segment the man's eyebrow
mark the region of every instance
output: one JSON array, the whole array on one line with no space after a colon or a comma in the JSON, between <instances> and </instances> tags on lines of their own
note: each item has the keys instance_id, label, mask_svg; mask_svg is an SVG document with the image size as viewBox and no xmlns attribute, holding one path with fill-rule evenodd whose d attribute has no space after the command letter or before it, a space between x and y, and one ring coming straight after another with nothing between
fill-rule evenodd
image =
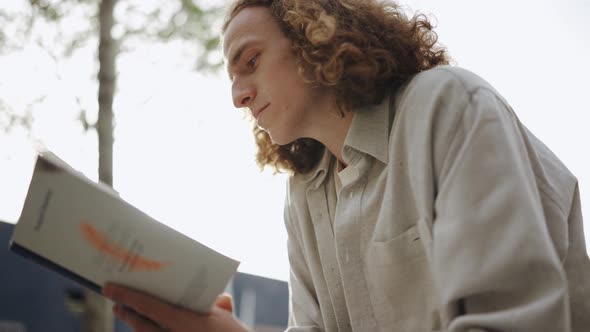
<instances>
[{"instance_id":1,"label":"man's eyebrow","mask_svg":"<svg viewBox=\"0 0 590 332\"><path fill-rule=\"evenodd\" d=\"M245 50L258 42L259 41L251 39L246 41L239 45L237 50L233 56L230 55L231 59L228 66L228 71L231 71L231 68L237 65L238 62L245 51Z\"/></svg>"},{"instance_id":2,"label":"man's eyebrow","mask_svg":"<svg viewBox=\"0 0 590 332\"><path fill-rule=\"evenodd\" d=\"M250 41L248 41L240 45L234 56L232 57L230 62L231 66L235 66L241 57L246 48L253 43Z\"/></svg>"}]
</instances>

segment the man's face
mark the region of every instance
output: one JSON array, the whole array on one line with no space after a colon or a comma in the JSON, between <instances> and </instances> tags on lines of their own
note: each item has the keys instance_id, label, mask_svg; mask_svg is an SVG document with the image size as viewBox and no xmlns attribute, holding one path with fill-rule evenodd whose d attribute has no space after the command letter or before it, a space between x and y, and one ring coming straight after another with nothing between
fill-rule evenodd
<instances>
[{"instance_id":1,"label":"man's face","mask_svg":"<svg viewBox=\"0 0 590 332\"><path fill-rule=\"evenodd\" d=\"M224 36L223 50L232 86L232 97L235 106L239 108L248 107L258 126L269 134L274 143L284 145L302 137L309 137L315 115L312 108L318 108L325 102L327 94L323 89L313 88L298 75L290 41L286 38L267 7L248 7L241 10L231 21Z\"/></svg>"}]
</instances>

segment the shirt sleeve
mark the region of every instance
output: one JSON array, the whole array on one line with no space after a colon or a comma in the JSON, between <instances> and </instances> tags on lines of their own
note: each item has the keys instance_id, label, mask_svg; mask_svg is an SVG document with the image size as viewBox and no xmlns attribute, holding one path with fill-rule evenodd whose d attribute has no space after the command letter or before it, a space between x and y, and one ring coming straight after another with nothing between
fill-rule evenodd
<instances>
[{"instance_id":1,"label":"shirt sleeve","mask_svg":"<svg viewBox=\"0 0 590 332\"><path fill-rule=\"evenodd\" d=\"M289 198L288 192L284 210L285 223L288 235L287 246L288 244L288 254L290 265L289 296L289 315L287 332L323 332L321 313L313 285L313 282L303 252L299 244L299 238L293 227L288 204Z\"/></svg>"},{"instance_id":2,"label":"shirt sleeve","mask_svg":"<svg viewBox=\"0 0 590 332\"><path fill-rule=\"evenodd\" d=\"M437 178L437 192L435 201L433 233L433 277L439 292L442 307L450 319L447 328L449 332L478 331L571 331L570 324L567 284L565 274L549 235L540 196L531 164L528 158L526 140L512 111L495 93L485 88L479 88L470 94L466 109L458 117Z\"/></svg>"}]
</instances>

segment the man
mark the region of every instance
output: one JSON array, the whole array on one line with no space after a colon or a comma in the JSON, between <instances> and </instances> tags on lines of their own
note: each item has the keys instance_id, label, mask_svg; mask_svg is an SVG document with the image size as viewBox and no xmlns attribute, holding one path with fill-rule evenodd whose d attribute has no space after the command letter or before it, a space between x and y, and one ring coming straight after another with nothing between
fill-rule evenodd
<instances>
[{"instance_id":1,"label":"man","mask_svg":"<svg viewBox=\"0 0 590 332\"><path fill-rule=\"evenodd\" d=\"M238 0L231 8L224 29L224 50L235 106L248 108L255 119L259 163L292 173L288 186L285 213L291 269L290 331L590 331L590 264L585 247L577 181L558 159L520 123L506 101L484 80L465 70L449 67L445 50L436 44L436 35L425 17L407 18L395 4L364 0L352 1ZM208 315L200 316L129 289L109 284L103 292L117 302L116 314L139 331L242 331L246 330L231 314L231 301L223 295Z\"/></svg>"}]
</instances>

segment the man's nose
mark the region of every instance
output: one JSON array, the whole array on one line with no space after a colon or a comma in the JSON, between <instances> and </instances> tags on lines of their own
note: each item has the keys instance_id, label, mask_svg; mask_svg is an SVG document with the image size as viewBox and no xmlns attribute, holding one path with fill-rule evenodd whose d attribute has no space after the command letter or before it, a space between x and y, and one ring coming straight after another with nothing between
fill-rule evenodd
<instances>
[{"instance_id":1,"label":"man's nose","mask_svg":"<svg viewBox=\"0 0 590 332\"><path fill-rule=\"evenodd\" d=\"M250 84L243 84L239 82L234 82L234 85L232 87L232 95L234 106L238 108L248 107L253 100L255 99L256 95L256 90L254 86Z\"/></svg>"}]
</instances>

